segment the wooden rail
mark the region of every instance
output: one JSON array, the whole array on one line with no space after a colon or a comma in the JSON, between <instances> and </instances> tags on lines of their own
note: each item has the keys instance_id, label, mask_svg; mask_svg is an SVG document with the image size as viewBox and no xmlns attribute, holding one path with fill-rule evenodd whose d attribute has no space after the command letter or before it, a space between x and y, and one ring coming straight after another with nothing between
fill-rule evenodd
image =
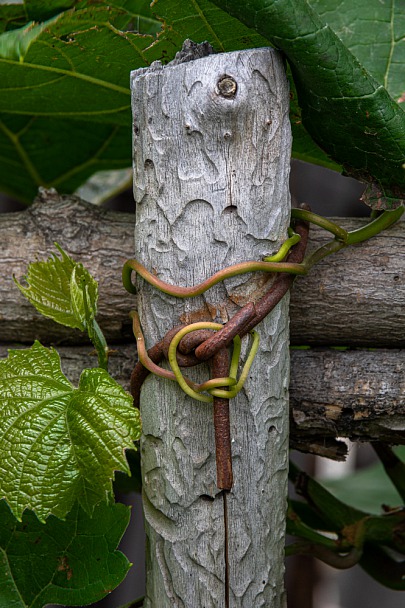
<instances>
[{"instance_id":1,"label":"wooden rail","mask_svg":"<svg viewBox=\"0 0 405 608\"><path fill-rule=\"evenodd\" d=\"M400 223L370 241L332 256L314 268L309 276L297 279L291 297L291 341L293 345L312 345L310 349L292 351L290 396L291 446L336 458L342 458L345 448L335 437L348 437L354 440L405 443L405 406L403 398L405 391L405 352L399 349L405 345L405 222ZM136 355L127 311L136 306L136 299L122 289L120 275L123 262L133 255L134 215L106 211L73 197L63 197L51 191L43 191L35 204L25 212L0 214L0 236L3 254L0 261L0 356L6 356L6 349L11 343L30 344L35 339L58 346L66 374L75 382L78 378L79 370L94 363L80 334L41 317L25 299L13 283L12 276L22 277L30 260L48 258L56 241L95 275L100 285L99 322L117 353L111 359L112 373L123 385L127 385L131 367ZM338 222L349 231L362 226L366 220L339 218ZM322 229L312 228L311 248L317 245L326 237ZM342 345L350 350L319 348L323 345L333 346Z\"/></svg>"}]
</instances>

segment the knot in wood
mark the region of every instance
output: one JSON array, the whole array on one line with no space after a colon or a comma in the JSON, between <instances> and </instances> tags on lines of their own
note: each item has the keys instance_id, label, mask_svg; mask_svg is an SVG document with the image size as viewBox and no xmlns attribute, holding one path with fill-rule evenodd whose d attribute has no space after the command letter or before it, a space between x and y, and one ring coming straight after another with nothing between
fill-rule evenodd
<instances>
[{"instance_id":1,"label":"knot in wood","mask_svg":"<svg viewBox=\"0 0 405 608\"><path fill-rule=\"evenodd\" d=\"M230 76L225 75L218 80L217 85L218 93L223 97L227 98L231 98L235 97L237 90L237 82Z\"/></svg>"}]
</instances>

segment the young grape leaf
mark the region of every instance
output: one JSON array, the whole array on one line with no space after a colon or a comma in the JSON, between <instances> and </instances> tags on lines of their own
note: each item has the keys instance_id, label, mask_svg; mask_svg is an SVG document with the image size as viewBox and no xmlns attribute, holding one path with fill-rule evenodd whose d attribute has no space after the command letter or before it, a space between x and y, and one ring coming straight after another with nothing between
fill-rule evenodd
<instances>
[{"instance_id":1,"label":"young grape leaf","mask_svg":"<svg viewBox=\"0 0 405 608\"><path fill-rule=\"evenodd\" d=\"M106 595L122 581L131 565L124 555L116 548L129 522L130 509L122 504L100 505L95 508L92 519L76 504L63 521L51 516L47 520L46 524L40 523L33 513L26 511L21 523L15 519L4 501L0 501L0 608L40 608L51 603L73 606L86 605L97 601Z\"/></svg>"},{"instance_id":2,"label":"young grape leaf","mask_svg":"<svg viewBox=\"0 0 405 608\"><path fill-rule=\"evenodd\" d=\"M105 370L98 368L83 371L78 388L74 388L61 371L59 355L53 349L49 349L36 342L31 349L23 350L10 350L8 358L0 362L0 411L3 422L0 434L0 496L6 499L16 517L20 518L25 508L34 510L40 520L44 520L50 513L63 518L77 499L85 511L91 514L94 505L111 495L114 470L130 472L124 451L134 447L132 443L140 437L139 411L132 407L132 397L114 381Z\"/></svg>"},{"instance_id":3,"label":"young grape leaf","mask_svg":"<svg viewBox=\"0 0 405 608\"><path fill-rule=\"evenodd\" d=\"M250 27L254 27L274 45L281 49L288 58L296 87L304 125L317 143L336 161L342 164L347 172L366 181L376 182L380 196L366 202L377 208L390 208L402 203L405 198L405 172L404 168L405 148L405 114L401 108L391 97L382 84L378 83L349 50L329 26L325 24L305 0L269 0L253 0L247 4L239 0L212 0L216 4ZM365 16L374 19L373 4L369 2ZM403 18L397 28L403 32Z\"/></svg>"},{"instance_id":4,"label":"young grape leaf","mask_svg":"<svg viewBox=\"0 0 405 608\"><path fill-rule=\"evenodd\" d=\"M98 284L84 267L68 256L60 246L55 244L61 254L61 259L55 253L45 262L39 261L29 264L27 275L24 279L28 282L28 287L24 287L14 278L15 282L20 290L41 314L52 319L57 322L66 326L86 331L95 317L97 312ZM84 300L86 293L86 307Z\"/></svg>"}]
</instances>

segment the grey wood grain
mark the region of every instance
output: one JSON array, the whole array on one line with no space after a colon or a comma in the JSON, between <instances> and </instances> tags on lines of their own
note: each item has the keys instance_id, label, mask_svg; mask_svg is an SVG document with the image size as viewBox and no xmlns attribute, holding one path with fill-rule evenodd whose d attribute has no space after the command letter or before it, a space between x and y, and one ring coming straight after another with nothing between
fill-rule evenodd
<instances>
[{"instance_id":1,"label":"grey wood grain","mask_svg":"<svg viewBox=\"0 0 405 608\"><path fill-rule=\"evenodd\" d=\"M60 196L53 190L41 190L34 205L23 212L0 214L0 238L2 253L0 260L0 341L12 341L31 342L37 338L45 343L76 342L84 341L80 331L68 329L40 315L19 291L13 280L13 275L20 280L26 272L29 262L47 259L55 250L54 241L58 242L76 261L82 262L99 282L98 321L109 340L130 339L132 335L128 313L135 304L135 299L124 290L121 280L122 265L133 252L133 235L134 217L128 214L113 213L85 202L74 196Z\"/></svg>"},{"instance_id":2,"label":"grey wood grain","mask_svg":"<svg viewBox=\"0 0 405 608\"><path fill-rule=\"evenodd\" d=\"M376 441L405 445L405 381L403 373L405 366L405 350L398 349L354 350L342 351L325 348L314 348L306 350L291 350L290 402L290 447L335 459L343 459L347 453L346 444L335 441L339 438L348 438L354 441ZM91 347L86 345L80 346L57 346L62 362L62 370L73 384L77 385L83 369L97 365L97 358ZM137 359L136 344L113 344L109 362L110 374L128 391L130 374ZM27 348L20 344L0 344L0 358L6 357L8 348Z\"/></svg>"},{"instance_id":3,"label":"grey wood grain","mask_svg":"<svg viewBox=\"0 0 405 608\"><path fill-rule=\"evenodd\" d=\"M344 436L354 441L379 441L397 444L405 444L405 405L404 401L405 385L404 371L405 367L405 350L395 349L361 350L349 350L345 351L315 348L303 351L298 350L292 351L291 366L290 403L291 429L291 446L320 455L336 458L345 455L333 439Z\"/></svg>"},{"instance_id":4,"label":"grey wood grain","mask_svg":"<svg viewBox=\"0 0 405 608\"><path fill-rule=\"evenodd\" d=\"M291 340L293 344L358 346L404 348L405 341L405 221L401 220L390 228L370 240L343 250L326 258L313 268L308 276L296 279L293 290L290 312L291 316ZM324 230L311 228L310 251L325 243L331 237ZM366 224L368 219L353 219L331 218L348 230L355 230Z\"/></svg>"},{"instance_id":5,"label":"grey wood grain","mask_svg":"<svg viewBox=\"0 0 405 608\"><path fill-rule=\"evenodd\" d=\"M136 306L136 298L126 293L121 284L121 269L125 260L134 256L133 239L134 215L110 212L91 205L75 197L59 195L53 191L42 191L36 203L24 212L0 214L0 240L3 246L0 261L0 341L18 340L29 343L36 338L46 343L56 342L77 343L84 340L80 333L63 327L39 315L18 290L12 279L13 273L19 279L24 275L29 262L37 258L46 259L54 249L53 242L57 241L77 260L83 262L100 283L99 322L110 341L130 340L132 335L128 311ZM405 222L401 221L368 242L347 249L327 258L314 268L309 275L296 280L291 294L290 323L292 344L361 346L401 348L405 346ZM357 229L367 223L366 219L333 218L347 230ZM311 227L310 235L311 249L329 238L321 228Z\"/></svg>"},{"instance_id":6,"label":"grey wood grain","mask_svg":"<svg viewBox=\"0 0 405 608\"><path fill-rule=\"evenodd\" d=\"M137 205L135 239L135 257L169 283L184 285L198 283L224 266L261 257L278 249L286 234L289 212L288 174L291 139L288 117L288 89L281 59L272 49L264 49L217 55L166 68L157 65L132 73L134 128L134 192ZM147 543L147 577L145 608L221 607L225 605L224 525L223 498L216 486L215 454L211 404L195 403L176 386L149 376L144 386L141 406L144 434L141 442ZM230 607L277 608L284 605L283 562L288 450L288 298L284 299L260 327L261 346L244 390L231 403L231 427L235 486L227 497L229 539ZM224 323L242 301L263 290L264 278L260 275L236 277L193 300L173 299L139 281L138 306L149 346L179 321L214 320ZM222 96L219 83L224 76L233 77L237 84L236 96Z\"/></svg>"}]
</instances>

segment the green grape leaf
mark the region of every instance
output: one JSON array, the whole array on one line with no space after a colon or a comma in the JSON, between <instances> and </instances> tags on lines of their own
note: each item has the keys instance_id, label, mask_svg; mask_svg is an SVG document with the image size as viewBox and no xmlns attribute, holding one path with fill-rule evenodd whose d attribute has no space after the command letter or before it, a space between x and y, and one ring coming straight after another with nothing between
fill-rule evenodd
<instances>
[{"instance_id":1,"label":"green grape leaf","mask_svg":"<svg viewBox=\"0 0 405 608\"><path fill-rule=\"evenodd\" d=\"M358 0L354 3L350 0L310 0L310 4L322 19L326 23L332 28L345 45L377 81L385 87L395 101L400 103L405 101L402 97L405 93L404 67L405 61L405 46L404 42L405 24L404 5L400 2L382 2L378 0Z\"/></svg>"},{"instance_id":2,"label":"green grape leaf","mask_svg":"<svg viewBox=\"0 0 405 608\"><path fill-rule=\"evenodd\" d=\"M73 269L70 280L70 289L72 309L75 318L80 319L85 328L90 326L91 322L95 317L97 310L96 304L98 295L98 287L97 283L83 266L77 264Z\"/></svg>"},{"instance_id":3,"label":"green grape leaf","mask_svg":"<svg viewBox=\"0 0 405 608\"><path fill-rule=\"evenodd\" d=\"M25 350L10 350L8 358L0 362L0 409L3 422L0 437L0 496L6 499L16 517L20 518L25 508L34 510L40 520L44 520L50 513L63 518L77 499L85 511L91 514L94 505L111 495L114 471L130 472L124 451L134 448L133 443L140 435L140 413L132 405L132 397L114 381L105 370L98 368L83 371L78 388L74 388L61 371L59 355L53 350L44 347L37 341L32 348Z\"/></svg>"},{"instance_id":4,"label":"green grape leaf","mask_svg":"<svg viewBox=\"0 0 405 608\"><path fill-rule=\"evenodd\" d=\"M36 40L43 30L48 26L49 22L47 23L35 24L35 22L30 22L22 28L3 33L0 38L0 57L7 60L18 61L23 58L32 42Z\"/></svg>"},{"instance_id":5,"label":"green grape leaf","mask_svg":"<svg viewBox=\"0 0 405 608\"><path fill-rule=\"evenodd\" d=\"M382 505L387 505L393 507L403 504L403 499L384 469L382 464L379 462L357 471L336 479L328 479L322 480L322 484L339 499L357 508L373 513L380 514ZM405 464L405 446L398 446L395 451L398 458Z\"/></svg>"},{"instance_id":6,"label":"green grape leaf","mask_svg":"<svg viewBox=\"0 0 405 608\"><path fill-rule=\"evenodd\" d=\"M47 0L24 0L24 5L27 16L27 20L44 21L49 19L65 11L75 7L80 7L84 4L89 4L80 0L52 0L52 3Z\"/></svg>"},{"instance_id":7,"label":"green grape leaf","mask_svg":"<svg viewBox=\"0 0 405 608\"><path fill-rule=\"evenodd\" d=\"M382 196L377 199L365 201L377 208L392 208L403 202L405 187L405 114L381 83L377 81L355 57L335 33L304 0L253 0L247 4L239 0L213 0L215 4L224 9L250 27L255 27L269 42L283 51L289 62L296 87L304 125L313 138L329 155L333 160L344 166L346 172L365 181L377 183ZM374 0L361 8L366 19L374 20L374 9L378 0ZM398 21L398 31L404 32L404 18Z\"/></svg>"},{"instance_id":8,"label":"green grape leaf","mask_svg":"<svg viewBox=\"0 0 405 608\"><path fill-rule=\"evenodd\" d=\"M82 264L76 262L66 254L62 248L55 244L61 254L61 259L54 253L46 262L40 261L29 264L27 274L24 278L29 286L25 287L15 279L16 283L20 290L41 314L52 319L57 322L66 326L86 331L95 317L97 312L98 284Z\"/></svg>"},{"instance_id":9,"label":"green grape leaf","mask_svg":"<svg viewBox=\"0 0 405 608\"><path fill-rule=\"evenodd\" d=\"M151 0L115 0L105 3L125 14L127 19L120 22L116 19L113 24L121 29L128 28L139 34L157 34L161 29L162 25L160 21L155 17L151 8ZM91 6L91 0L89 0L88 5Z\"/></svg>"},{"instance_id":10,"label":"green grape leaf","mask_svg":"<svg viewBox=\"0 0 405 608\"><path fill-rule=\"evenodd\" d=\"M0 112L6 113L76 119L118 125L129 125L130 114L129 69L148 64L143 52L155 40L155 36L145 36L118 30L110 23L119 13L109 6L64 12L44 23L35 26L33 31L27 28L7 32L0 36L0 70L2 93L0 97Z\"/></svg>"},{"instance_id":11,"label":"green grape leaf","mask_svg":"<svg viewBox=\"0 0 405 608\"><path fill-rule=\"evenodd\" d=\"M19 4L7 4L0 7L0 34L6 31L18 28L23 26L29 20L27 17L26 12L23 5Z\"/></svg>"},{"instance_id":12,"label":"green grape leaf","mask_svg":"<svg viewBox=\"0 0 405 608\"><path fill-rule=\"evenodd\" d=\"M58 0L52 8L44 0L25 0L26 20L52 18L47 23L23 28L24 35L14 29L21 15L13 21L4 7L0 7L0 20L7 35L5 57L0 58L0 183L4 190L30 204L38 186L53 187L66 192L73 192L96 171L125 168L131 164L129 70L149 65L153 60L170 61L187 36L197 42L208 40L218 52L272 45L281 48L289 59L293 75L291 118L294 138L293 157L347 172L366 181L376 181L370 196L365 193L366 202L376 208L393 207L402 199L405 181L404 158L404 116L400 104L404 101L403 70L405 47L402 43L405 22L400 5L371 0L353 4L336 0L310 0L315 12L305 0L256 0L247 4L241 1L209 0L156 0L152 8L163 22L163 30L158 37L141 35L135 32L157 32L160 27L146 0L119 0L104 2Z\"/></svg>"},{"instance_id":13,"label":"green grape leaf","mask_svg":"<svg viewBox=\"0 0 405 608\"><path fill-rule=\"evenodd\" d=\"M185 39L189 38L196 42L201 42L206 40L212 44L216 52L227 52L236 50L268 46L268 40L257 32L254 28L248 27L230 14L219 8L208 0L195 0L183 2L179 0L157 0L153 6L154 10L162 20L164 25L163 31L155 46L160 50L162 46L162 41L180 50Z\"/></svg>"},{"instance_id":14,"label":"green grape leaf","mask_svg":"<svg viewBox=\"0 0 405 608\"><path fill-rule=\"evenodd\" d=\"M25 0L23 4L19 5L15 10L8 10L8 7L1 7L0 18L0 32L6 29L14 29L25 24L29 21L43 22L68 10L74 8L78 10L86 8L90 8L96 4L98 7L103 6L109 6L115 9L120 9L117 13L117 17L112 19L112 23L117 27L124 28L128 26L130 29L142 34L150 34L158 32L162 26L157 19L153 17L150 6L150 0L114 0L110 2L99 0L95 4L94 0L51 0ZM3 20L5 25L2 27Z\"/></svg>"},{"instance_id":15,"label":"green grape leaf","mask_svg":"<svg viewBox=\"0 0 405 608\"><path fill-rule=\"evenodd\" d=\"M162 48L168 47L180 49L184 40L189 38L196 42L208 41L217 52L228 52L236 50L269 46L269 40L261 35L254 29L250 28L234 17L217 7L208 0L195 0L191 2L180 2L172 0L157 0L153 6L165 25L157 43L148 50L150 54L157 52L154 58L166 62L173 57L169 54L162 55ZM317 145L311 138L302 123L301 112L297 102L297 97L293 80L289 73L290 83L292 94L290 117L293 131L293 144L292 153L293 157L315 163L336 170L340 170L340 166L333 162Z\"/></svg>"},{"instance_id":16,"label":"green grape leaf","mask_svg":"<svg viewBox=\"0 0 405 608\"><path fill-rule=\"evenodd\" d=\"M99 123L93 123L90 132L88 123L81 120L74 120L4 114L0 114L0 189L30 205L36 195L39 186L54 187L61 192L70 192L75 190L95 172L104 170L106 167L120 169L131 166L131 134L129 126L121 127Z\"/></svg>"},{"instance_id":17,"label":"green grape leaf","mask_svg":"<svg viewBox=\"0 0 405 608\"><path fill-rule=\"evenodd\" d=\"M298 103L298 97L291 71L287 68L287 74L290 85L290 112L289 114L293 139L292 154L293 158L328 168L339 172L343 172L343 167L331 159L313 140L304 126L302 120L301 109Z\"/></svg>"},{"instance_id":18,"label":"green grape leaf","mask_svg":"<svg viewBox=\"0 0 405 608\"><path fill-rule=\"evenodd\" d=\"M131 165L131 122L129 76L130 70L150 64L144 52L155 40L155 36L120 31L112 23L120 19L137 21L134 12L101 4L90 8L64 12L33 30L13 30L0 35L0 95L0 189L30 205L39 186L54 187L63 192L73 192L96 171L122 169ZM153 18L154 30L161 25Z\"/></svg>"},{"instance_id":19,"label":"green grape leaf","mask_svg":"<svg viewBox=\"0 0 405 608\"><path fill-rule=\"evenodd\" d=\"M33 513L26 511L21 523L15 519L4 501L0 501L0 608L40 608L51 603L73 606L86 605L97 601L105 596L123 580L130 566L125 556L116 548L129 522L130 509L122 504L100 505L95 508L92 519L76 504L63 521L51 516L47 520L46 524L39 522Z\"/></svg>"}]
</instances>

